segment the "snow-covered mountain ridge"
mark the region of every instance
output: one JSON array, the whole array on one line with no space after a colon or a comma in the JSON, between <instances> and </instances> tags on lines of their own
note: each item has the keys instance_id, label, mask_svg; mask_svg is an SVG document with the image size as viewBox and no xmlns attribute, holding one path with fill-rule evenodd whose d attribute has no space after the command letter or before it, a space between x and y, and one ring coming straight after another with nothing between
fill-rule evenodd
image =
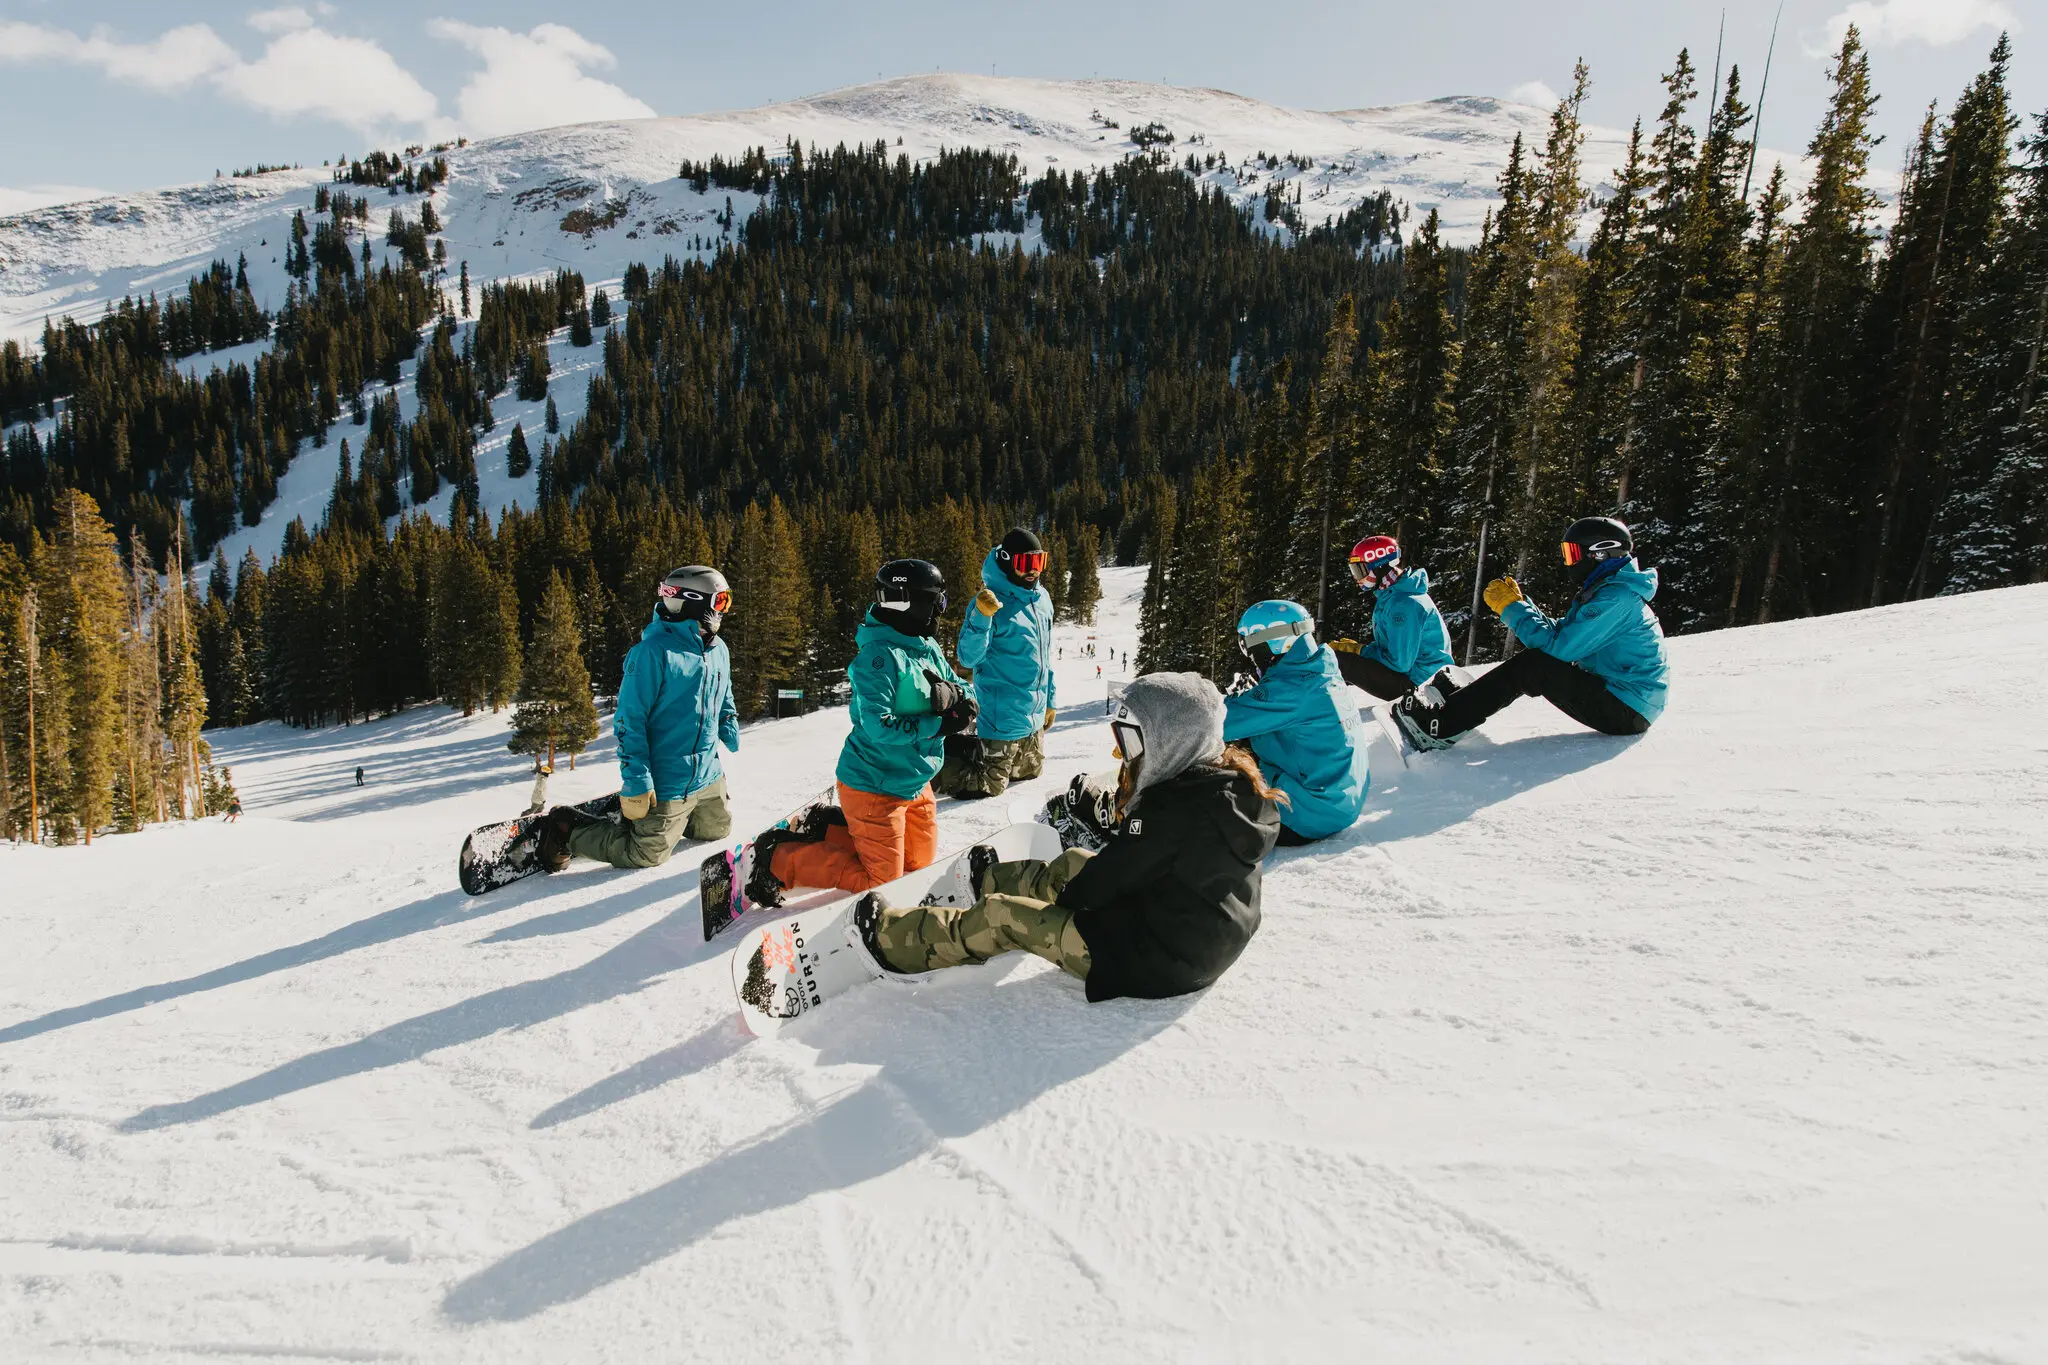
<instances>
[{"instance_id":1,"label":"snow-covered mountain ridge","mask_svg":"<svg viewBox=\"0 0 2048 1365\"><path fill-rule=\"evenodd\" d=\"M737 156L753 146L887 144L918 160L947 148L978 147L1014 152L1032 177L1051 169L1091 170L1139 153L1131 132L1157 123L1173 135L1170 157L1219 155L1230 168L1207 177L1240 202L1258 204L1277 182L1301 193L1304 217L1312 225L1387 190L1417 214L1438 208L1451 241L1475 241L1515 136L1541 147L1550 110L1474 96L1333 112L1300 111L1220 91L1113 80L1067 81L923 74L745 110L558 127L491 139L449 152L451 179L437 197L452 262L467 259L473 277L485 280L573 266L593 281L617 276L628 263L707 250L728 195L719 189L700 196L675 177L681 161ZM273 308L284 297L283 242L293 212L308 209L327 171L310 167L67 204L0 219L0 337L33 337L53 313L89 320L122 295L174 289L213 259L248 256L258 300ZM1584 150L1588 182L1599 190L1625 151L1624 133L1592 127ZM416 209L417 199L370 190L374 233L390 207ZM1260 154L1305 159L1312 168L1254 166ZM588 210L581 231L562 223L577 208Z\"/></svg>"},{"instance_id":2,"label":"snow-covered mountain ridge","mask_svg":"<svg viewBox=\"0 0 2048 1365\"><path fill-rule=\"evenodd\" d=\"M2048 585L1674 639L1672 707L1640 740L1588 735L1541 702L1522 701L1455 748L1403 768L1374 733L1372 799L1350 831L1268 859L1258 936L1211 990L1179 1000L1086 1004L1078 984L1025 955L855 992L773 1041L740 1033L725 945L701 943L691 857L638 873L585 864L472 901L454 883L462 834L523 805L529 778L498 717L424 707L367 725L299 733L268 724L211 736L241 786L247 816L52 849L0 848L0 1356L11 1362L174 1360L1129 1362L1353 1361L1725 1365L2048 1361L2047 973L2040 825L2048 780ZM1096 657L1062 624L1058 718L1032 801L1109 760L1101 690L1134 640L1143 569L1107 569ZM748 726L728 764L737 827L755 830L828 782L847 723L844 709ZM941 845L955 849L1004 821L1003 801L940 803ZM554 784L561 801L616 788L610 735Z\"/></svg>"}]
</instances>

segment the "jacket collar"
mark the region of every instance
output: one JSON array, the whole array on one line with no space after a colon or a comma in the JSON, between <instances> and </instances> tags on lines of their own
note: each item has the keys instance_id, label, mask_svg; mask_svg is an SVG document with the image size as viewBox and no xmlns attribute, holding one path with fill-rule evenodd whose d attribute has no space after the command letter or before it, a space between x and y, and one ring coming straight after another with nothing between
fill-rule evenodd
<instances>
[{"instance_id":1,"label":"jacket collar","mask_svg":"<svg viewBox=\"0 0 2048 1365\"><path fill-rule=\"evenodd\" d=\"M704 654L712 648L712 643L705 641L700 623L693 619L673 622L662 619L658 612L643 630L641 639L668 648Z\"/></svg>"}]
</instances>

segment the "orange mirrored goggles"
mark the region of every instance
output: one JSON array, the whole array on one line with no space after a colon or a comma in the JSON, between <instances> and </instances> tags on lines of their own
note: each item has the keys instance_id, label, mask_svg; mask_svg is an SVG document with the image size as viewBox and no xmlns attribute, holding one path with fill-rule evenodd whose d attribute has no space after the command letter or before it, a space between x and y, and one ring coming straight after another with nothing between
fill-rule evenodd
<instances>
[{"instance_id":1,"label":"orange mirrored goggles","mask_svg":"<svg viewBox=\"0 0 2048 1365\"><path fill-rule=\"evenodd\" d=\"M1579 545L1572 542L1563 542L1560 546L1564 565L1568 567L1576 566L1584 557L1584 549Z\"/></svg>"},{"instance_id":2,"label":"orange mirrored goggles","mask_svg":"<svg viewBox=\"0 0 2048 1365\"><path fill-rule=\"evenodd\" d=\"M700 602L705 600L703 594L664 583L657 590L658 597L681 599L686 602ZM722 614L729 610L732 600L732 593L728 590L718 590L710 596L710 610L716 613Z\"/></svg>"},{"instance_id":3,"label":"orange mirrored goggles","mask_svg":"<svg viewBox=\"0 0 2048 1365\"><path fill-rule=\"evenodd\" d=\"M1024 575L1041 573L1045 570L1048 559L1047 551L1016 551L1010 557L1010 563L1014 572Z\"/></svg>"}]
</instances>

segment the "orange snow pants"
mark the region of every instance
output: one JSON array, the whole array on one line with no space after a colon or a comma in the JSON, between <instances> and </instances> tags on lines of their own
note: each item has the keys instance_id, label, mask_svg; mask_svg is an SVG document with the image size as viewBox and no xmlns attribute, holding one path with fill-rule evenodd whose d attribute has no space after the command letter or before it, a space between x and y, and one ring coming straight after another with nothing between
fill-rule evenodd
<instances>
[{"instance_id":1,"label":"orange snow pants","mask_svg":"<svg viewBox=\"0 0 2048 1365\"><path fill-rule=\"evenodd\" d=\"M936 803L929 784L914 798L903 799L855 790L840 782L837 789L845 825L830 825L823 840L781 843L774 851L769 870L784 887L836 888L848 891L865 891L932 864L937 854Z\"/></svg>"}]
</instances>

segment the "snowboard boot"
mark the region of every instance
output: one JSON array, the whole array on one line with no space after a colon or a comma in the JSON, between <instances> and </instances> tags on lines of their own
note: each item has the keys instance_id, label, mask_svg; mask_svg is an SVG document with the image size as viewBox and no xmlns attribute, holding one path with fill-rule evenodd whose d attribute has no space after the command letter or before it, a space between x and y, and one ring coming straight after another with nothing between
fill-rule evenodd
<instances>
[{"instance_id":1,"label":"snowboard boot","mask_svg":"<svg viewBox=\"0 0 2048 1365\"><path fill-rule=\"evenodd\" d=\"M1391 709L1392 718L1412 747L1421 752L1427 752L1448 749L1455 743L1455 738L1440 738L1435 732L1442 707L1426 705L1416 692L1411 692L1392 704Z\"/></svg>"},{"instance_id":2,"label":"snowboard boot","mask_svg":"<svg viewBox=\"0 0 2048 1365\"><path fill-rule=\"evenodd\" d=\"M774 850L780 843L792 838L792 831L785 829L771 829L747 844L741 853L735 875L741 886L744 902L749 907L780 907L784 902L783 885L770 870Z\"/></svg>"},{"instance_id":3,"label":"snowboard boot","mask_svg":"<svg viewBox=\"0 0 2048 1365\"><path fill-rule=\"evenodd\" d=\"M1454 666L1447 666L1439 670L1428 682L1415 689L1415 695L1429 708L1439 708L1472 682L1472 675Z\"/></svg>"},{"instance_id":4,"label":"snowboard boot","mask_svg":"<svg viewBox=\"0 0 2048 1365\"><path fill-rule=\"evenodd\" d=\"M997 850L991 845L982 844L972 847L968 852L969 888L975 900L979 900L986 894L985 883L988 874L1000 859Z\"/></svg>"},{"instance_id":5,"label":"snowboard boot","mask_svg":"<svg viewBox=\"0 0 2048 1365\"><path fill-rule=\"evenodd\" d=\"M878 893L871 891L861 896L854 909L853 923L861 947L877 968L888 975L906 975L889 965L879 946L878 935L880 919L889 907Z\"/></svg>"},{"instance_id":6,"label":"snowboard boot","mask_svg":"<svg viewBox=\"0 0 2048 1365\"><path fill-rule=\"evenodd\" d=\"M571 807L558 806L549 811L541 823L537 852L540 865L546 873L556 873L566 868L572 856L569 844L569 837L578 824L577 812Z\"/></svg>"}]
</instances>

